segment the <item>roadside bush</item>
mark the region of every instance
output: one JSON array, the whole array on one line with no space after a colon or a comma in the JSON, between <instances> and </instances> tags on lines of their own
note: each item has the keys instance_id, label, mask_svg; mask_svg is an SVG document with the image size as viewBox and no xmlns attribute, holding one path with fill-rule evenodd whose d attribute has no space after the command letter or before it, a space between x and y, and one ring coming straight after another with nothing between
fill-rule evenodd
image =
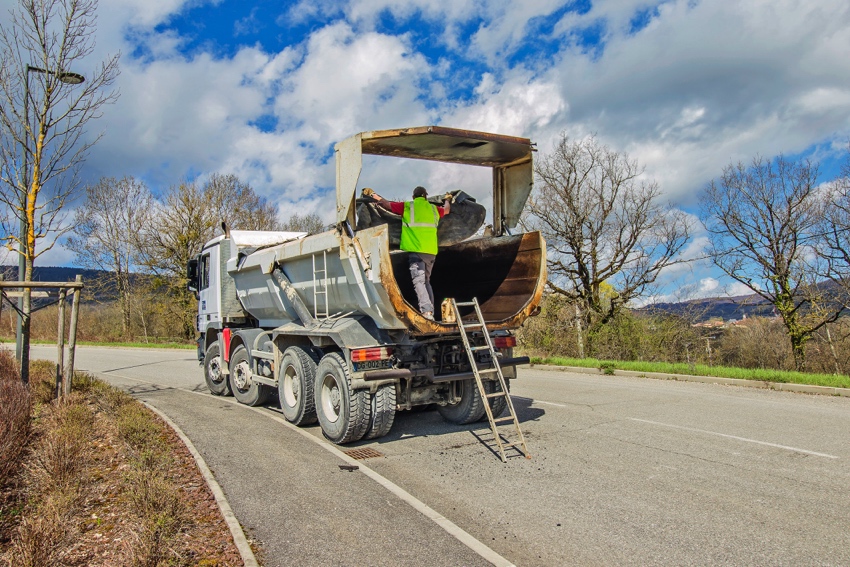
<instances>
[{"instance_id":1,"label":"roadside bush","mask_svg":"<svg viewBox=\"0 0 850 567\"><path fill-rule=\"evenodd\" d=\"M17 536L13 541L11 557L15 564L24 567L47 567L66 564L62 562L78 533L73 517L77 495L75 489L50 491L39 504L33 513L26 514L18 527Z\"/></svg>"},{"instance_id":2,"label":"roadside bush","mask_svg":"<svg viewBox=\"0 0 850 567\"><path fill-rule=\"evenodd\" d=\"M707 356L704 341L698 328L692 327L690 318L662 313L636 313L624 310L606 324L594 330L582 329L585 346L585 356L602 359L677 362L702 362ZM579 358L579 330L577 323L575 306L564 298L550 295L544 298L540 315L527 320L517 334L520 346L526 354L543 357L556 356Z\"/></svg>"},{"instance_id":3,"label":"roadside bush","mask_svg":"<svg viewBox=\"0 0 850 567\"><path fill-rule=\"evenodd\" d=\"M128 549L129 560L132 565L140 567L157 567L174 553L174 546L177 541L177 537L187 521L184 504L179 495L179 489L158 470L145 468L130 471L126 476L126 487L125 494L135 515L134 537Z\"/></svg>"},{"instance_id":4,"label":"roadside bush","mask_svg":"<svg viewBox=\"0 0 850 567\"><path fill-rule=\"evenodd\" d=\"M21 382L14 357L7 350L0 350L0 486L3 486L20 467L20 460L30 435L31 397L28 388Z\"/></svg>"},{"instance_id":5,"label":"roadside bush","mask_svg":"<svg viewBox=\"0 0 850 567\"><path fill-rule=\"evenodd\" d=\"M152 416L151 412L138 403L122 405L116 413L119 436L130 446L134 453L142 453L163 445L162 429Z\"/></svg>"},{"instance_id":6,"label":"roadside bush","mask_svg":"<svg viewBox=\"0 0 850 567\"><path fill-rule=\"evenodd\" d=\"M59 400L49 400L36 406L32 440L15 502L15 519L5 526L9 544L0 556L0 564L37 567L80 563L80 557L72 555L85 531L83 504L97 491L96 484L113 465L104 460L108 456L95 448L119 441L125 448L117 453L123 461L123 479L117 496L124 505L125 536L116 553L122 557L120 564L147 567L188 564L179 556L184 544L181 535L189 522L188 503L184 500L183 489L174 482L176 460L172 454L165 426L146 408L121 391L88 375L78 375L74 382L75 388L71 395ZM47 363L41 367L40 382L52 383L53 366ZM0 358L0 377L15 366ZM0 383L20 384L12 371L10 380L3 378ZM12 460L4 457L3 464ZM0 410L10 407L4 403Z\"/></svg>"},{"instance_id":7,"label":"roadside bush","mask_svg":"<svg viewBox=\"0 0 850 567\"><path fill-rule=\"evenodd\" d=\"M726 328L716 343L715 351L718 364L735 367L786 370L794 370L795 366L786 331L782 323L778 320L758 317L745 319L746 323Z\"/></svg>"},{"instance_id":8,"label":"roadside bush","mask_svg":"<svg viewBox=\"0 0 850 567\"><path fill-rule=\"evenodd\" d=\"M169 469L175 464L172 455L164 450L168 445L162 425L149 410L136 402L120 405L115 413L119 437L129 446L131 454L131 468L125 476L125 495L135 516L133 538L127 550L129 564L139 567L156 567L173 554L178 535L187 522L184 503L180 498L179 488L168 478Z\"/></svg>"},{"instance_id":9,"label":"roadside bush","mask_svg":"<svg viewBox=\"0 0 850 567\"><path fill-rule=\"evenodd\" d=\"M94 414L83 396L76 392L63 399L39 404L34 410L33 438L22 477L22 492L19 497L21 509L20 522L12 535L8 558L10 564L35 567L63 565L79 535L78 514L91 480L90 470L94 459L91 440L99 435ZM41 379L30 384L36 385L46 380L43 371ZM43 369L53 366L46 362Z\"/></svg>"},{"instance_id":10,"label":"roadside bush","mask_svg":"<svg viewBox=\"0 0 850 567\"><path fill-rule=\"evenodd\" d=\"M574 324L575 316L575 308L562 297L551 295L545 295L541 303L541 311L537 316L527 319L517 333L518 342L523 351L529 354L537 356L547 356L558 355L572 357L578 357L578 331Z\"/></svg>"},{"instance_id":11,"label":"roadside bush","mask_svg":"<svg viewBox=\"0 0 850 567\"><path fill-rule=\"evenodd\" d=\"M96 404L100 410L104 412L111 417L115 418L122 407L129 403L136 403L134 399L127 393L106 383L88 374L78 374L74 378L73 385L75 389L85 395L88 399Z\"/></svg>"},{"instance_id":12,"label":"roadside bush","mask_svg":"<svg viewBox=\"0 0 850 567\"><path fill-rule=\"evenodd\" d=\"M38 477L38 482L42 485L50 485L62 487L71 487L79 485L85 479L79 473L87 466L91 451L89 440L92 436L94 421L94 415L80 394L73 393L67 397L45 406L40 418L44 432L33 447L34 459L31 472Z\"/></svg>"},{"instance_id":13,"label":"roadside bush","mask_svg":"<svg viewBox=\"0 0 850 567\"><path fill-rule=\"evenodd\" d=\"M57 391L56 378L56 365L51 362L43 360L33 360L30 365L29 386L33 402L37 404L51 404L56 398Z\"/></svg>"}]
</instances>

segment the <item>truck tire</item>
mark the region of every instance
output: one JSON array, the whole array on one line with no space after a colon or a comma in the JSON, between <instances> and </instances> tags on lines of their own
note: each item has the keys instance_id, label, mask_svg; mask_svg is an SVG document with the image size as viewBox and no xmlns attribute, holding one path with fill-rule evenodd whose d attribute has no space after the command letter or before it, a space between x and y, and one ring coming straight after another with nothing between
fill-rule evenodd
<instances>
[{"instance_id":1,"label":"truck tire","mask_svg":"<svg viewBox=\"0 0 850 567\"><path fill-rule=\"evenodd\" d=\"M229 374L230 387L235 398L241 403L250 406L256 406L261 405L266 402L270 394L270 390L267 386L257 383L252 380L252 374L248 353L244 346L240 346L232 355L230 361L230 376Z\"/></svg>"},{"instance_id":2,"label":"truck tire","mask_svg":"<svg viewBox=\"0 0 850 567\"><path fill-rule=\"evenodd\" d=\"M504 412L507 407L507 399L503 397L489 399L490 408L494 418L499 417ZM501 391L501 387L498 381L484 381L485 392L488 394L496 393ZM505 378L506 386L507 384L508 394L510 391L510 379ZM486 421L486 411L481 417L480 421Z\"/></svg>"},{"instance_id":3,"label":"truck tire","mask_svg":"<svg viewBox=\"0 0 850 567\"><path fill-rule=\"evenodd\" d=\"M287 421L296 425L304 425L316 422L315 398L313 390L317 365L317 358L310 350L297 346L293 346L286 349L281 360L281 367L278 379L278 392L282 412Z\"/></svg>"},{"instance_id":4,"label":"truck tire","mask_svg":"<svg viewBox=\"0 0 850 567\"><path fill-rule=\"evenodd\" d=\"M204 358L204 374L206 383L210 393L216 396L230 396L232 393L227 376L223 375L221 371L223 362L220 352L220 347L218 341L211 344L206 350Z\"/></svg>"},{"instance_id":5,"label":"truck tire","mask_svg":"<svg viewBox=\"0 0 850 567\"><path fill-rule=\"evenodd\" d=\"M370 427L370 400L369 392L365 390L352 391L351 378L348 366L342 356L337 353L329 353L322 358L317 367L314 386L315 406L319 423L326 438L335 443L342 444L360 440Z\"/></svg>"},{"instance_id":6,"label":"truck tire","mask_svg":"<svg viewBox=\"0 0 850 567\"><path fill-rule=\"evenodd\" d=\"M474 379L467 379L459 382L460 392L460 400L455 404L440 406L437 409L441 416L447 421L457 424L467 424L475 422L485 415L484 403L476 385Z\"/></svg>"},{"instance_id":7,"label":"truck tire","mask_svg":"<svg viewBox=\"0 0 850 567\"><path fill-rule=\"evenodd\" d=\"M365 436L366 439L375 439L386 435L390 430L393 424L396 412L396 384L386 384L379 387L376 393L371 396L371 415L370 426Z\"/></svg>"}]
</instances>

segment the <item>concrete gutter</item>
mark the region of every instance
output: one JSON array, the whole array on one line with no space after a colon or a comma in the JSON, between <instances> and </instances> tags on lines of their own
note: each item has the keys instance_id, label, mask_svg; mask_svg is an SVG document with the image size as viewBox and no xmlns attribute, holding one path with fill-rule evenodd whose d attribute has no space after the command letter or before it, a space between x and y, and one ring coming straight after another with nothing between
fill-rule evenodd
<instances>
[{"instance_id":1,"label":"concrete gutter","mask_svg":"<svg viewBox=\"0 0 850 567\"><path fill-rule=\"evenodd\" d=\"M850 388L845 388L772 382L768 381L739 379L664 373L644 372L614 369L612 375L655 379L705 383L767 389L812 394L850 397ZM559 366L553 365L531 364L524 367L538 370L579 373L583 374L606 375L603 371L597 368Z\"/></svg>"}]
</instances>

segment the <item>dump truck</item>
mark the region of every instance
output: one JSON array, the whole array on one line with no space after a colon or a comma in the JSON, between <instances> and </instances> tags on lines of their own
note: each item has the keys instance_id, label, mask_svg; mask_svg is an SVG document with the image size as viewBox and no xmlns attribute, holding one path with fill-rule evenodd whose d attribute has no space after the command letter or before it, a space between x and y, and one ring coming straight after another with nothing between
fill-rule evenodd
<instances>
[{"instance_id":1,"label":"dump truck","mask_svg":"<svg viewBox=\"0 0 850 567\"><path fill-rule=\"evenodd\" d=\"M296 426L318 422L326 438L339 444L381 437L390 431L397 411L434 408L450 423L467 424L483 419L485 402L496 416L505 409L505 396L480 396L457 323L440 317L439 308L433 321L420 313L408 266L408 253L397 248L401 220L378 211L368 197L356 195L365 154L492 168L492 217L486 229L475 225L485 219L471 195L455 190L456 202L439 226L439 252L430 278L436 301L451 297L461 304L477 299L493 348L479 350L475 364L486 369L496 355L507 384L516 377L516 367L529 359L513 355L516 328L538 311L546 279L546 246L540 233L517 231L521 213L532 190L533 144L525 138L435 126L363 132L336 144L336 222L322 233L242 231L223 226L224 233L208 242L188 266L189 287L198 295L198 355L210 393L234 396L241 403L256 407L277 396L284 417ZM500 381L486 380L486 392L501 391ZM487 342L482 333L472 334L474 344ZM459 316L476 316L468 306ZM411 179L410 190L420 182Z\"/></svg>"}]
</instances>

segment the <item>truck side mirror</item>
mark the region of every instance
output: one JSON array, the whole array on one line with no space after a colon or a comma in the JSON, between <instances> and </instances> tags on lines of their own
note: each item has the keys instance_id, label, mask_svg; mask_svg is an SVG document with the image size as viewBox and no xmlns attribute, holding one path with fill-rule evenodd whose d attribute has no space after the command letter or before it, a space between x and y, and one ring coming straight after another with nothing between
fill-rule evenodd
<instances>
[{"instance_id":1,"label":"truck side mirror","mask_svg":"<svg viewBox=\"0 0 850 567\"><path fill-rule=\"evenodd\" d=\"M188 290L194 292L197 296L198 290L198 259L193 259L188 261L187 268L187 277L188 281L187 288Z\"/></svg>"}]
</instances>

